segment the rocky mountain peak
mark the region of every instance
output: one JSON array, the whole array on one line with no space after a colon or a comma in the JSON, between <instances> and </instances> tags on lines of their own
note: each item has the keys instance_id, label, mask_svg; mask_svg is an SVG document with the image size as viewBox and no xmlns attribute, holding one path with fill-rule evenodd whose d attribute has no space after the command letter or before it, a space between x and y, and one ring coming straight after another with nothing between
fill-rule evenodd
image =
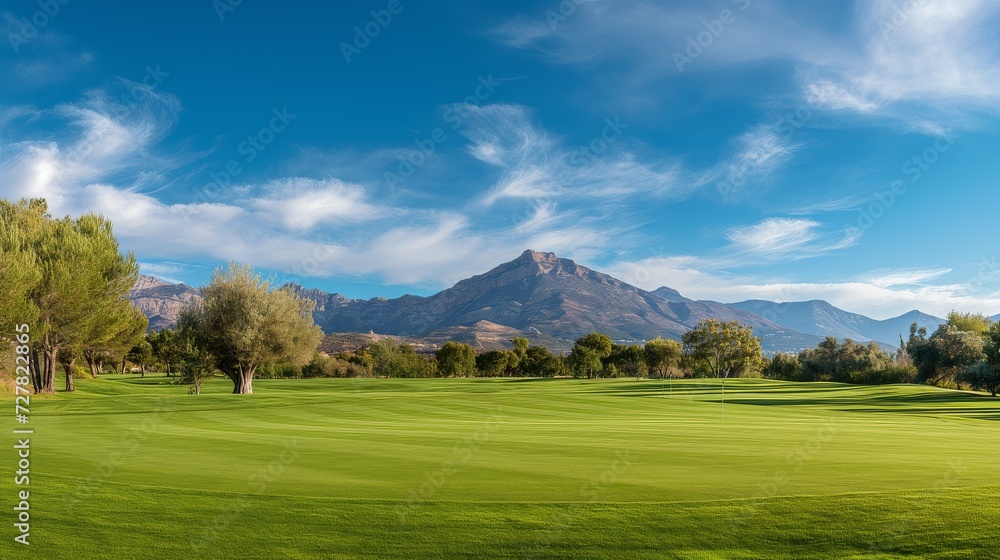
<instances>
[{"instance_id":1,"label":"rocky mountain peak","mask_svg":"<svg viewBox=\"0 0 1000 560\"><path fill-rule=\"evenodd\" d=\"M171 285L153 276L139 274L136 282L132 289L133 292Z\"/></svg>"}]
</instances>

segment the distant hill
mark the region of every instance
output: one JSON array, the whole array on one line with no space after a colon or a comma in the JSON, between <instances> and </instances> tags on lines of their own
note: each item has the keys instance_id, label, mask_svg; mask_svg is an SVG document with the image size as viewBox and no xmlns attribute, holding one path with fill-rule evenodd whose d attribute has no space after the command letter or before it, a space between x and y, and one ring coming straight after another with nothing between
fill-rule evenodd
<instances>
[{"instance_id":1,"label":"distant hill","mask_svg":"<svg viewBox=\"0 0 1000 560\"><path fill-rule=\"evenodd\" d=\"M820 336L834 336L841 339L851 338L857 341L875 341L897 348L901 335L904 340L908 338L910 325L915 322L921 327L926 327L932 333L944 320L915 310L895 318L883 320L877 320L858 314L842 310L822 300L778 303L764 300L749 300L728 305L756 313L779 324L804 333Z\"/></svg>"},{"instance_id":2,"label":"distant hill","mask_svg":"<svg viewBox=\"0 0 1000 560\"><path fill-rule=\"evenodd\" d=\"M129 300L148 317L150 330L159 330L171 327L175 325L182 310L201 298L200 291L184 284L170 284L152 276L140 275L135 285L128 294Z\"/></svg>"}]
</instances>

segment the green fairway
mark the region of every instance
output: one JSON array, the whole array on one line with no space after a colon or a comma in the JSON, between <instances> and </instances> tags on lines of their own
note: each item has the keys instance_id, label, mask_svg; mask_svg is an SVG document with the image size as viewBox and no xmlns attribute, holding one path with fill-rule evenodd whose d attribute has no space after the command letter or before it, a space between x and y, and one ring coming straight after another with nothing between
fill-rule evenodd
<instances>
[{"instance_id":1,"label":"green fairway","mask_svg":"<svg viewBox=\"0 0 1000 560\"><path fill-rule=\"evenodd\" d=\"M398 379L258 380L253 395L230 395L230 383L213 379L198 397L158 376L108 376L78 383L78 393L35 398L31 402L31 546L13 544L14 473L17 457L10 445L1 461L6 533L1 558L726 558L998 558L1000 400L983 395L914 385L868 386L730 379L723 404L719 380L660 381L479 379Z\"/></svg>"}]
</instances>

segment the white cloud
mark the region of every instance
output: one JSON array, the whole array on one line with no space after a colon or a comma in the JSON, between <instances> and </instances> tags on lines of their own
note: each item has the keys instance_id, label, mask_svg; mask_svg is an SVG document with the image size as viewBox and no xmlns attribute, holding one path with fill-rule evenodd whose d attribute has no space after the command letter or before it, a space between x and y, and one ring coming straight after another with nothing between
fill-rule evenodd
<instances>
[{"instance_id":1,"label":"white cloud","mask_svg":"<svg viewBox=\"0 0 1000 560\"><path fill-rule=\"evenodd\" d=\"M628 64L632 73L645 79L678 73L673 53L687 54L688 39L707 31L713 35L712 41L684 68L684 72L718 68L726 65L777 57L786 58L792 53L807 53L821 61L836 42L822 32L823 14L799 11L800 18L790 17L780 2L769 0L743 0L710 6L703 3L657 2L646 0L620 0L613 2L579 2L574 12L556 25L549 25L541 12L533 17L516 18L496 28L492 34L502 43L515 48L531 49L550 62L590 66L603 63ZM706 28L706 22L718 21L723 9L729 9L731 23L715 26L715 32ZM802 45L811 45L806 52Z\"/></svg>"},{"instance_id":2,"label":"white cloud","mask_svg":"<svg viewBox=\"0 0 1000 560\"><path fill-rule=\"evenodd\" d=\"M877 109L878 105L874 102L863 98L857 93L850 91L843 85L827 80L820 80L806 85L804 93L807 101L811 104L820 105L836 110L852 110L862 113L868 113Z\"/></svg>"},{"instance_id":3,"label":"white cloud","mask_svg":"<svg viewBox=\"0 0 1000 560\"><path fill-rule=\"evenodd\" d=\"M772 218L751 226L730 229L726 237L739 250L767 256L781 255L800 248L816 239L819 235L816 231L820 224L814 221L799 219Z\"/></svg>"},{"instance_id":4,"label":"white cloud","mask_svg":"<svg viewBox=\"0 0 1000 560\"><path fill-rule=\"evenodd\" d=\"M886 288L897 286L911 286L924 284L928 281L939 278L952 272L952 268L941 268L939 269L875 271L867 280L867 282L877 287Z\"/></svg>"},{"instance_id":5,"label":"white cloud","mask_svg":"<svg viewBox=\"0 0 1000 560\"><path fill-rule=\"evenodd\" d=\"M726 237L735 251L744 258L761 257L771 259L800 259L814 257L833 251L853 246L860 238L863 232L855 227L839 232L821 232L821 224L813 220L784 218L770 218L753 225L733 228L726 232Z\"/></svg>"},{"instance_id":6,"label":"white cloud","mask_svg":"<svg viewBox=\"0 0 1000 560\"><path fill-rule=\"evenodd\" d=\"M599 123L601 133L585 146L574 149L567 147L531 122L526 108L515 105L499 104L479 107L468 105L462 106L462 112L468 116L463 133L472 141L468 151L475 158L502 171L499 181L479 200L483 205L490 206L504 199L562 200L588 198L612 198L641 193L659 196L678 196L688 193L694 186L692 182L682 180L680 162L664 159L651 163L644 163L637 160L620 139L630 125L614 117Z\"/></svg>"},{"instance_id":7,"label":"white cloud","mask_svg":"<svg viewBox=\"0 0 1000 560\"><path fill-rule=\"evenodd\" d=\"M998 58L1000 43L995 31L1000 20L1000 5L984 0L922 0L914 2L899 2L895 0L878 0L857 3L857 29L862 42L858 53L846 53L838 63L815 66L815 76L804 84L805 96L811 101L831 109L870 113L877 110L892 112L904 111L896 105L909 103L948 112L979 107L996 112L1000 98L1000 68ZM921 111L913 111L913 120L920 120Z\"/></svg>"},{"instance_id":8,"label":"white cloud","mask_svg":"<svg viewBox=\"0 0 1000 560\"><path fill-rule=\"evenodd\" d=\"M756 126L735 139L733 152L728 161L723 162L707 171L698 181L702 184L713 182L725 201L749 195L757 191L754 187L763 185L790 160L793 154L802 146L798 143L792 142L789 137L779 134L774 127Z\"/></svg>"},{"instance_id":9,"label":"white cloud","mask_svg":"<svg viewBox=\"0 0 1000 560\"><path fill-rule=\"evenodd\" d=\"M366 193L363 185L347 184L336 179L320 180L302 177L293 177L271 181L262 186L266 194L265 198L256 198L251 201L251 206L260 211L265 217L272 216L280 221L285 227L295 230L309 230L319 225L334 225L346 223L358 223L370 220L383 215L385 210L366 202Z\"/></svg>"}]
</instances>

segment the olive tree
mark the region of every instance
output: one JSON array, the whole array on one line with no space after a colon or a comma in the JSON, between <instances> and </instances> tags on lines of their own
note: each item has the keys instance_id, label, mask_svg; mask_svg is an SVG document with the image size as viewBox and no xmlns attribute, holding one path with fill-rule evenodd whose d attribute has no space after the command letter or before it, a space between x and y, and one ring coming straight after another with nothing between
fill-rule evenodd
<instances>
[{"instance_id":1,"label":"olive tree","mask_svg":"<svg viewBox=\"0 0 1000 560\"><path fill-rule=\"evenodd\" d=\"M212 356L216 367L234 383L233 394L251 394L254 375L260 367L280 363L302 366L311 360L322 336L320 328L314 324L312 313L314 302L301 298L288 288L274 288L270 280L264 279L249 266L232 264L226 269L216 269L208 285L203 288L203 299L185 318L185 323L194 333L199 346Z\"/></svg>"},{"instance_id":2,"label":"olive tree","mask_svg":"<svg viewBox=\"0 0 1000 560\"><path fill-rule=\"evenodd\" d=\"M713 319L702 319L696 327L682 336L685 351L695 362L704 365L714 377L740 377L759 370L764 362L759 338L753 335L752 329L735 321L723 322Z\"/></svg>"}]
</instances>

